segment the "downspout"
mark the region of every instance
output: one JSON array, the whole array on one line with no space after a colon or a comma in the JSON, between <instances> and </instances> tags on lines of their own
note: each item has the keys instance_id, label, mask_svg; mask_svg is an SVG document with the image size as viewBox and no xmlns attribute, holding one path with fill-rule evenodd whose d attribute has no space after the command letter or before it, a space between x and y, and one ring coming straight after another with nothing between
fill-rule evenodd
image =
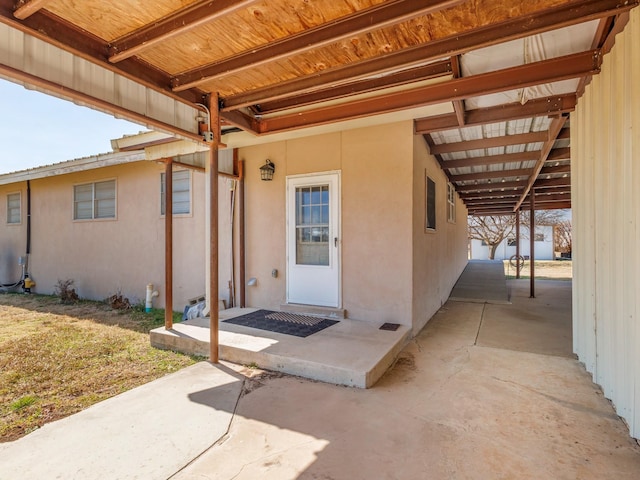
<instances>
[{"instance_id":1,"label":"downspout","mask_svg":"<svg viewBox=\"0 0 640 480\"><path fill-rule=\"evenodd\" d=\"M238 208L238 229L238 240L239 256L238 260L239 264L239 306L243 309L246 305L246 275L245 264L246 260L245 249L245 191L244 160L238 161L239 173L238 190L237 194Z\"/></svg>"},{"instance_id":2,"label":"downspout","mask_svg":"<svg viewBox=\"0 0 640 480\"><path fill-rule=\"evenodd\" d=\"M30 279L29 270L29 260L31 248L31 197L30 180L27 180L27 222L26 243L25 260L23 272L24 272L22 280L24 293L31 293L31 288L36 284Z\"/></svg>"},{"instance_id":3,"label":"downspout","mask_svg":"<svg viewBox=\"0 0 640 480\"><path fill-rule=\"evenodd\" d=\"M516 216L516 254L516 279L520 279L520 268L521 270L520 263L520 210L518 209L515 214Z\"/></svg>"},{"instance_id":4,"label":"downspout","mask_svg":"<svg viewBox=\"0 0 640 480\"><path fill-rule=\"evenodd\" d=\"M530 298L535 298L535 250L534 252L535 246L535 189L532 188L530 192L530 227L529 231L530 241Z\"/></svg>"}]
</instances>

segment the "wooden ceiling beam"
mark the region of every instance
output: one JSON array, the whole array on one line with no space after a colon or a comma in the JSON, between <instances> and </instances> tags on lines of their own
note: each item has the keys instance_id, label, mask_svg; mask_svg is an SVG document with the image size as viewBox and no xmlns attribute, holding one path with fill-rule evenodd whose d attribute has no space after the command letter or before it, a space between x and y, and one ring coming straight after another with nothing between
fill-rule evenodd
<instances>
[{"instance_id":1,"label":"wooden ceiling beam","mask_svg":"<svg viewBox=\"0 0 640 480\"><path fill-rule=\"evenodd\" d=\"M17 4L16 8L13 14L17 19L23 20L27 18L38 11L46 6L46 4L51 2L51 0L19 0Z\"/></svg>"},{"instance_id":2,"label":"wooden ceiling beam","mask_svg":"<svg viewBox=\"0 0 640 480\"><path fill-rule=\"evenodd\" d=\"M194 87L222 75L226 75L248 69L258 68L264 64L322 47L361 34L407 21L418 16L422 16L455 6L466 0L424 0L420 2L413 0L392 0L335 20L282 39L228 58L219 62L196 68L173 77L171 83L173 90L178 91Z\"/></svg>"},{"instance_id":3,"label":"wooden ceiling beam","mask_svg":"<svg viewBox=\"0 0 640 480\"><path fill-rule=\"evenodd\" d=\"M257 0L217 0L213 2L209 0L204 0L186 8L115 40L109 46L109 62L116 63L135 55L168 39L187 32L224 16L245 8L257 2Z\"/></svg>"},{"instance_id":4,"label":"wooden ceiling beam","mask_svg":"<svg viewBox=\"0 0 640 480\"><path fill-rule=\"evenodd\" d=\"M382 55L350 65L326 70L315 74L257 89L224 99L225 106L258 104L279 99L355 79L384 73L443 58L466 53L477 48L495 45L506 41L524 37L600 18L633 8L640 0L630 0L627 5L615 0L584 0L570 2L525 16L511 19L423 44ZM455 126L460 126L455 115ZM468 117L465 124L469 124Z\"/></svg>"},{"instance_id":5,"label":"wooden ceiling beam","mask_svg":"<svg viewBox=\"0 0 640 480\"><path fill-rule=\"evenodd\" d=\"M478 172L469 174L452 175L451 178L453 182L481 180L487 180L497 178L501 178L520 177L524 176L528 177L532 174L532 169L514 169L510 170L502 170ZM540 175L551 175L555 174L566 173L570 171L570 165L562 165L555 167L545 167L540 170ZM496 182L493 188L500 188L501 182Z\"/></svg>"},{"instance_id":6,"label":"wooden ceiling beam","mask_svg":"<svg viewBox=\"0 0 640 480\"><path fill-rule=\"evenodd\" d=\"M565 126L561 131L557 138L557 140L561 140L570 139L570 127Z\"/></svg>"},{"instance_id":7,"label":"wooden ceiling beam","mask_svg":"<svg viewBox=\"0 0 640 480\"><path fill-rule=\"evenodd\" d=\"M459 168L506 163L529 161L534 161L538 159L540 154L539 150L535 151L529 151L506 154L502 154L490 156L474 157L462 159L448 160L443 160L441 163L442 168L447 169Z\"/></svg>"},{"instance_id":8,"label":"wooden ceiling beam","mask_svg":"<svg viewBox=\"0 0 640 480\"><path fill-rule=\"evenodd\" d=\"M431 150L432 155L439 154L490 148L507 146L508 145L520 145L530 143L544 142L547 138L547 131L541 131L539 132L534 132L496 137L487 138L435 145Z\"/></svg>"},{"instance_id":9,"label":"wooden ceiling beam","mask_svg":"<svg viewBox=\"0 0 640 480\"><path fill-rule=\"evenodd\" d=\"M486 216L507 215L512 215L515 213L510 209L502 207L494 207L492 208L485 208L469 209L468 214L474 216Z\"/></svg>"},{"instance_id":10,"label":"wooden ceiling beam","mask_svg":"<svg viewBox=\"0 0 640 480\"><path fill-rule=\"evenodd\" d=\"M512 209L507 210L503 207L498 206L486 207L473 207L468 209L469 215L478 216L501 215L513 215L514 213ZM571 201L558 201L556 202L543 203L540 205L536 205L534 210L546 210L567 209L571 208Z\"/></svg>"},{"instance_id":11,"label":"wooden ceiling beam","mask_svg":"<svg viewBox=\"0 0 640 480\"><path fill-rule=\"evenodd\" d=\"M453 100L453 104L454 112L458 121L458 126L463 127L466 122L466 113L465 109L464 100L457 99L459 100ZM453 55L451 59L453 74L453 78L461 78L462 76L460 61L460 55Z\"/></svg>"},{"instance_id":12,"label":"wooden ceiling beam","mask_svg":"<svg viewBox=\"0 0 640 480\"><path fill-rule=\"evenodd\" d=\"M543 146L541 154L530 176L526 187L520 199L515 206L514 211L517 211L525 200L527 195L536 181L546 161L561 130L567 122L567 117L561 116L553 119L549 127L548 134L548 139Z\"/></svg>"},{"instance_id":13,"label":"wooden ceiling beam","mask_svg":"<svg viewBox=\"0 0 640 480\"><path fill-rule=\"evenodd\" d=\"M531 173L531 169L516 169L512 170L485 171L466 174L451 175L452 182L458 183L463 181L488 180L499 178L524 177L529 175ZM500 182L496 182L494 188L499 188L498 186Z\"/></svg>"},{"instance_id":14,"label":"wooden ceiling beam","mask_svg":"<svg viewBox=\"0 0 640 480\"><path fill-rule=\"evenodd\" d=\"M460 185L456 184L455 189L458 193L467 192L488 192L493 191L499 189L522 188L526 185L526 180L522 180L520 181L514 181L495 183L473 183Z\"/></svg>"},{"instance_id":15,"label":"wooden ceiling beam","mask_svg":"<svg viewBox=\"0 0 640 480\"><path fill-rule=\"evenodd\" d=\"M567 209L571 209L571 203L570 199L565 201L549 202L543 202L539 205L536 205L535 210L548 210Z\"/></svg>"},{"instance_id":16,"label":"wooden ceiling beam","mask_svg":"<svg viewBox=\"0 0 640 480\"><path fill-rule=\"evenodd\" d=\"M286 115L262 119L261 124L261 133L285 131L396 111L403 109L436 104L458 99L462 99L529 86L548 83L582 76L590 72L598 72L601 61L601 57L598 51L587 51L486 73L452 80L445 82L379 96L371 99L364 99Z\"/></svg>"},{"instance_id":17,"label":"wooden ceiling beam","mask_svg":"<svg viewBox=\"0 0 640 480\"><path fill-rule=\"evenodd\" d=\"M504 204L510 204L512 207L516 204L517 198L509 198L509 196L504 196L502 197L496 197L476 198L464 199L465 205L481 205ZM561 192L553 194L535 194L535 202L538 203L562 201L570 200L570 192ZM529 201L530 195L526 197L526 201Z\"/></svg>"},{"instance_id":18,"label":"wooden ceiling beam","mask_svg":"<svg viewBox=\"0 0 640 480\"><path fill-rule=\"evenodd\" d=\"M566 177L549 179L539 179L535 182L534 187L535 189L544 188L567 187L571 187L571 176Z\"/></svg>"},{"instance_id":19,"label":"wooden ceiling beam","mask_svg":"<svg viewBox=\"0 0 640 480\"><path fill-rule=\"evenodd\" d=\"M569 146L565 148L556 148L552 149L548 156L546 161L549 162L559 161L566 160L571 160L571 150Z\"/></svg>"},{"instance_id":20,"label":"wooden ceiling beam","mask_svg":"<svg viewBox=\"0 0 640 480\"><path fill-rule=\"evenodd\" d=\"M237 111L231 112L220 112L220 118L228 124L239 128L245 131L248 131L255 134L259 134L259 121L256 119L244 113Z\"/></svg>"},{"instance_id":21,"label":"wooden ceiling beam","mask_svg":"<svg viewBox=\"0 0 640 480\"><path fill-rule=\"evenodd\" d=\"M476 193L495 191L499 189L513 189L525 187L527 182L525 179L520 181L512 181L496 183L473 183L460 185L456 184L455 187L456 191L461 194L465 192L478 192ZM553 188L562 186L569 187L571 186L571 178L568 174L566 177L547 179L538 179L534 185L534 188L539 189Z\"/></svg>"},{"instance_id":22,"label":"wooden ceiling beam","mask_svg":"<svg viewBox=\"0 0 640 480\"><path fill-rule=\"evenodd\" d=\"M461 199L465 200L470 200L488 198L513 197L519 196L521 192L520 189L508 189L504 191L480 192L471 192L467 193L463 192L458 192Z\"/></svg>"},{"instance_id":23,"label":"wooden ceiling beam","mask_svg":"<svg viewBox=\"0 0 640 480\"><path fill-rule=\"evenodd\" d=\"M573 111L576 105L576 94L569 94L532 100L522 105L520 102L479 109L467 110L466 126L476 126L499 122L539 116L556 115ZM414 120L414 129L416 134L425 134L437 131L449 130L458 128L456 115L452 114L433 116Z\"/></svg>"},{"instance_id":24,"label":"wooden ceiling beam","mask_svg":"<svg viewBox=\"0 0 640 480\"><path fill-rule=\"evenodd\" d=\"M267 103L256 105L260 114L268 114L294 107L300 107L329 100L333 100L377 90L440 77L452 75L451 61L445 60L376 78L358 81L335 87L320 90ZM228 111L249 105L239 105L232 102L230 107L226 101L222 111Z\"/></svg>"}]
</instances>

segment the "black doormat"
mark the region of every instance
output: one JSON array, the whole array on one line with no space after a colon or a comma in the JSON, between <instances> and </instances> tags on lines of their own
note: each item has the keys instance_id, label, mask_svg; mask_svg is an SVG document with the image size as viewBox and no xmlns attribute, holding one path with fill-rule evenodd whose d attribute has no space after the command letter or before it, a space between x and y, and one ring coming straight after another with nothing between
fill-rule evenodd
<instances>
[{"instance_id":1,"label":"black doormat","mask_svg":"<svg viewBox=\"0 0 640 480\"><path fill-rule=\"evenodd\" d=\"M302 315L266 310L257 310L257 311L237 317L226 320L224 322L268 331L301 337L306 337L318 332L338 322L338 321Z\"/></svg>"},{"instance_id":2,"label":"black doormat","mask_svg":"<svg viewBox=\"0 0 640 480\"><path fill-rule=\"evenodd\" d=\"M379 327L380 330L393 331L397 331L400 326L400 324L394 323L385 323Z\"/></svg>"}]
</instances>

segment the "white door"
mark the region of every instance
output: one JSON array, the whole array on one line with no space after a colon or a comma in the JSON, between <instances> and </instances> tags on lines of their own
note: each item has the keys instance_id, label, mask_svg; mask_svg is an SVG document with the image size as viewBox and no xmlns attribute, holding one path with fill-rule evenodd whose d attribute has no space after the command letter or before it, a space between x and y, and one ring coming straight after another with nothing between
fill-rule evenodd
<instances>
[{"instance_id":1,"label":"white door","mask_svg":"<svg viewBox=\"0 0 640 480\"><path fill-rule=\"evenodd\" d=\"M339 230L340 206L340 178L338 172L313 175L287 177L287 302L291 303L335 307L340 307L340 271L339 258L340 234Z\"/></svg>"}]
</instances>

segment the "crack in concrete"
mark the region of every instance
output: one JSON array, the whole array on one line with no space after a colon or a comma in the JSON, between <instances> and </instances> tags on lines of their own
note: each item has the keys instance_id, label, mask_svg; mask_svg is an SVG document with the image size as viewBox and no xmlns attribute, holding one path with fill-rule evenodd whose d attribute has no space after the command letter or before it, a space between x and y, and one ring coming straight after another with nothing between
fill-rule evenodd
<instances>
[{"instance_id":1,"label":"crack in concrete","mask_svg":"<svg viewBox=\"0 0 640 480\"><path fill-rule=\"evenodd\" d=\"M491 376L495 380L504 383L514 385L522 389L533 393L561 406L577 412L585 413L603 418L618 420L621 418L613 412L610 413L596 410L577 403L561 399L552 395L541 392L540 391L522 384L509 380L502 379L495 376Z\"/></svg>"},{"instance_id":2,"label":"crack in concrete","mask_svg":"<svg viewBox=\"0 0 640 480\"><path fill-rule=\"evenodd\" d=\"M247 387L247 376L242 380L242 385L239 391L229 422L225 431L215 442L204 449L200 453L179 469L173 474L169 476L167 480L170 480L190 466L210 450L215 447L223 444L228 438L231 427L236 417L236 413L241 399Z\"/></svg>"}]
</instances>

